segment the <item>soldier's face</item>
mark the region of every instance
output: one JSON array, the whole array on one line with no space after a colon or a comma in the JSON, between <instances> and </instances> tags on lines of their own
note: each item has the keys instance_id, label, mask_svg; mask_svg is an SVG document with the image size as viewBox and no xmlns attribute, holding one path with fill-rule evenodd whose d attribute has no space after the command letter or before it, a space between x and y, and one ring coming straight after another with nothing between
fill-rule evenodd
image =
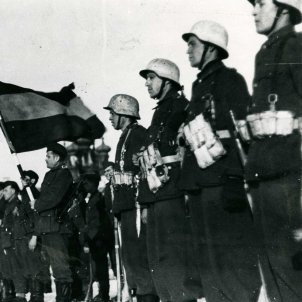
<instances>
[{"instance_id":1,"label":"soldier's face","mask_svg":"<svg viewBox=\"0 0 302 302\"><path fill-rule=\"evenodd\" d=\"M120 128L120 116L113 111L111 109L109 119L112 125L112 126L115 130L119 130Z\"/></svg>"},{"instance_id":2,"label":"soldier's face","mask_svg":"<svg viewBox=\"0 0 302 302\"><path fill-rule=\"evenodd\" d=\"M110 181L110 180L113 175L113 167L111 166L109 166L105 169L104 174L105 176L108 181Z\"/></svg>"},{"instance_id":3,"label":"soldier's face","mask_svg":"<svg viewBox=\"0 0 302 302\"><path fill-rule=\"evenodd\" d=\"M14 195L15 194L15 190L10 186L8 186L4 188L3 193L4 199L7 201L11 200L11 199Z\"/></svg>"},{"instance_id":4,"label":"soldier's face","mask_svg":"<svg viewBox=\"0 0 302 302\"><path fill-rule=\"evenodd\" d=\"M192 35L189 39L187 43L188 47L187 52L191 66L194 67L198 68L201 61L202 56L204 51L204 45L197 37Z\"/></svg>"},{"instance_id":5,"label":"soldier's face","mask_svg":"<svg viewBox=\"0 0 302 302\"><path fill-rule=\"evenodd\" d=\"M56 154L51 151L48 151L46 154L46 159L45 159L47 167L47 168L51 169L57 167L59 165L60 157Z\"/></svg>"},{"instance_id":6,"label":"soldier's face","mask_svg":"<svg viewBox=\"0 0 302 302\"><path fill-rule=\"evenodd\" d=\"M257 32L260 34L268 35L270 32L276 16L278 8L274 3L273 0L256 0L255 5L253 11L253 15Z\"/></svg>"},{"instance_id":7,"label":"soldier's face","mask_svg":"<svg viewBox=\"0 0 302 302\"><path fill-rule=\"evenodd\" d=\"M161 90L163 80L158 77L155 73L151 72L149 72L146 77L146 82L145 84L148 90L148 92L151 98L156 98L159 94Z\"/></svg>"}]
</instances>

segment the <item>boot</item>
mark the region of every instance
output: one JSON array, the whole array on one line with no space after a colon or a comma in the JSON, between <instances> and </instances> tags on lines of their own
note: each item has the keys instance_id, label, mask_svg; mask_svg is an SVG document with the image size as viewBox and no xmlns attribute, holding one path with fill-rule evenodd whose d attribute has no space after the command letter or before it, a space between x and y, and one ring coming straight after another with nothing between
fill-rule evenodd
<instances>
[{"instance_id":1,"label":"boot","mask_svg":"<svg viewBox=\"0 0 302 302\"><path fill-rule=\"evenodd\" d=\"M12 302L15 297L15 292L14 285L12 281L13 280L4 279L3 282L3 302Z\"/></svg>"},{"instance_id":2,"label":"boot","mask_svg":"<svg viewBox=\"0 0 302 302\"><path fill-rule=\"evenodd\" d=\"M70 295L71 297L71 284L66 282L59 282L57 281L55 282L56 286L56 302L70 302L71 300Z\"/></svg>"},{"instance_id":3,"label":"boot","mask_svg":"<svg viewBox=\"0 0 302 302\"><path fill-rule=\"evenodd\" d=\"M44 300L44 287L43 283L39 280L35 278L31 280L31 297L29 302L43 302Z\"/></svg>"}]
</instances>

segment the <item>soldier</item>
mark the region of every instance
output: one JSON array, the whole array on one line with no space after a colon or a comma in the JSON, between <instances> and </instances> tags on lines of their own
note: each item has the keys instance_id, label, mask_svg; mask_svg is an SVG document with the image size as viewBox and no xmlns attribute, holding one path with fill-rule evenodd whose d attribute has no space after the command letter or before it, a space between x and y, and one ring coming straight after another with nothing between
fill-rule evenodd
<instances>
[{"instance_id":1,"label":"soldier","mask_svg":"<svg viewBox=\"0 0 302 302\"><path fill-rule=\"evenodd\" d=\"M21 180L23 187L23 188L20 193L22 202L27 203L25 202L29 203L30 200L26 190L26 187L30 187L32 193L34 198L36 199L40 196L40 192L36 187L37 181L38 183L39 178L38 174L31 170L28 170L23 172L24 177ZM39 280L43 282L43 287L44 293L48 293L52 292L51 283L50 268L49 257L47 257L45 253L42 253L40 258L43 260L41 264L42 265L41 270L39 274ZM32 295L33 295L34 287L39 285L32 281L31 288ZM34 215L32 215L32 222L30 223L34 224ZM37 238L38 243L39 241L38 247L40 244L40 238ZM39 247L39 251L41 252L41 250Z\"/></svg>"},{"instance_id":2,"label":"soldier","mask_svg":"<svg viewBox=\"0 0 302 302\"><path fill-rule=\"evenodd\" d=\"M228 37L226 30L216 22L210 21L201 21L192 26L191 31L182 35L183 40L187 42L188 48L187 52L191 66L200 70L192 87L192 99L186 110L187 114L185 125L183 129L185 139L188 145L185 152L180 185L186 191L191 215L192 228L194 233L194 241L198 250L199 270L202 281L207 302L224 301L257 301L260 287L260 281L257 263L255 240L251 212L246 199L243 185L242 168L234 141L231 137L232 125L229 110L233 110L238 118L243 118L250 100L246 84L242 76L233 69L227 68L221 61L228 57L227 45Z\"/></svg>"},{"instance_id":3,"label":"soldier","mask_svg":"<svg viewBox=\"0 0 302 302\"><path fill-rule=\"evenodd\" d=\"M148 264L146 245L146 229L144 225L140 226L140 212L137 208L136 198L137 188L135 177L140 170L132 162L132 155L139 151L139 147L142 145L145 138L146 132L145 128L138 124L136 120L140 119L139 112L139 105L137 100L131 96L124 94L118 94L112 97L108 106L103 108L110 111L110 120L114 129L122 131L117 147L116 153L113 182L114 186L114 199L113 208L114 214L120 217L122 245L122 259L126 272L126 276L129 288L136 291L137 298L138 302L143 301L158 301L151 277Z\"/></svg>"},{"instance_id":4,"label":"soldier","mask_svg":"<svg viewBox=\"0 0 302 302\"><path fill-rule=\"evenodd\" d=\"M146 81L145 85L151 98L157 100L157 104L144 144L144 151L140 161L145 177L140 186L139 195L139 201L145 208L142 215L147 227L147 244L149 263L156 289L161 301L193 301L202 296L201 280L197 276L197 287L192 287L195 281L193 277L195 268L189 265L190 259L187 254L188 233L184 195L182 191L177 188L180 172L180 163L181 159L176 141L178 130L184 119L184 110L188 103L184 96L177 93L182 89L179 80L180 72L176 64L166 59L155 58L139 73Z\"/></svg>"},{"instance_id":5,"label":"soldier","mask_svg":"<svg viewBox=\"0 0 302 302\"><path fill-rule=\"evenodd\" d=\"M252 104L247 120L252 131L253 140L249 150L246 168L246 178L253 183L252 191L254 202L254 211L255 221L260 231L259 236L264 239L263 249L260 254L260 261L267 293L271 301L289 301L293 302L302 300L302 243L294 241L300 237L302 225L301 208L301 135L294 124L301 115L302 89L302 54L302 35L294 31L294 25L301 22L301 1L283 0L249 0L254 6L253 14L257 32L268 37L256 56ZM261 119L261 126L255 133L255 123Z\"/></svg>"},{"instance_id":6,"label":"soldier","mask_svg":"<svg viewBox=\"0 0 302 302\"><path fill-rule=\"evenodd\" d=\"M23 188L20 193L21 195L21 199L24 201L29 201L29 199L28 195L26 191L26 187L30 187L31 190L34 198L36 199L39 197L40 193L38 189L37 190L36 185L39 179L39 176L35 172L31 170L28 170L23 172L24 177L21 179L23 187Z\"/></svg>"},{"instance_id":7,"label":"soldier","mask_svg":"<svg viewBox=\"0 0 302 302\"><path fill-rule=\"evenodd\" d=\"M84 252L90 254L91 256L94 280L99 282L99 294L95 297L93 301L108 302L109 300L109 271L107 255L113 244L113 229L109 217L106 212L104 199L102 195L98 190L98 188L100 177L98 173L95 172L87 173L83 177L83 185L84 191L88 196L84 218L85 224L84 228L81 229L81 235Z\"/></svg>"},{"instance_id":8,"label":"soldier","mask_svg":"<svg viewBox=\"0 0 302 302\"><path fill-rule=\"evenodd\" d=\"M5 182L4 185L3 196L6 203L4 214L1 227L1 241L3 253L1 258L2 262L2 271L4 279L3 281L4 285L3 301L8 302L12 302L15 298L19 301L24 301L25 293L25 286L26 288L25 279L23 285L21 278L21 282L16 284L16 292L18 293L18 297L16 297L13 280L16 275L14 275L14 269L19 269L17 263L16 255L15 255L13 247L14 247L14 241L12 236L13 232L14 218L13 220L14 214L13 213L19 201L18 198L19 189L18 185L14 182Z\"/></svg>"},{"instance_id":9,"label":"soldier","mask_svg":"<svg viewBox=\"0 0 302 302\"><path fill-rule=\"evenodd\" d=\"M61 145L57 143L53 143L47 147L46 160L47 167L50 169L46 174L42 183L40 195L38 199L30 204L39 215L35 225L35 232L40 235L42 240L42 249L49 257L50 262L55 280L56 286L56 302L70 302L70 285L72 281L70 268L68 262L68 254L66 245L60 232L62 224L58 222L57 215L66 205L68 198L68 194L73 182L70 171L65 166L65 162L67 155L66 149ZM29 244L31 249L34 249L36 245L36 239L32 239Z\"/></svg>"}]
</instances>

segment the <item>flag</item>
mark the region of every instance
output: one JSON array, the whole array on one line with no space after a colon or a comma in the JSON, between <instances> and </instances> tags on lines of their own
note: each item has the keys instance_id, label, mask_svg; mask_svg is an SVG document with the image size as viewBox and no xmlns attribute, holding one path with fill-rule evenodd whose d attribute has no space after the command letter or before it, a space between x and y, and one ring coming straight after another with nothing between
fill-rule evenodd
<instances>
[{"instance_id":1,"label":"flag","mask_svg":"<svg viewBox=\"0 0 302 302\"><path fill-rule=\"evenodd\" d=\"M72 91L74 87L73 83L61 89L61 91L48 93L36 91L10 84L0 82L0 110L8 136L17 153L35 150L43 148L52 142L61 140L74 141L80 138L96 139L102 137L105 131L103 123L86 107L81 99Z\"/></svg>"}]
</instances>

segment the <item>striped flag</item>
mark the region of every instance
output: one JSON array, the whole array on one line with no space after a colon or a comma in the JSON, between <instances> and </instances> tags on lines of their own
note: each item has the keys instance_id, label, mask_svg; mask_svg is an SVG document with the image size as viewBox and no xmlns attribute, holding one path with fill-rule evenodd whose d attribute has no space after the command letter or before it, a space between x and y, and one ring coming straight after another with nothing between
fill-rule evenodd
<instances>
[{"instance_id":1,"label":"striped flag","mask_svg":"<svg viewBox=\"0 0 302 302\"><path fill-rule=\"evenodd\" d=\"M102 137L105 131L103 123L86 107L81 99L73 92L74 84L62 88L60 92L56 92L50 93L40 92L6 83L0 82L0 109L5 125L6 130L16 152L22 152L35 150L43 148L51 142L65 140L70 141L74 141L79 138L85 138L94 139Z\"/></svg>"}]
</instances>

